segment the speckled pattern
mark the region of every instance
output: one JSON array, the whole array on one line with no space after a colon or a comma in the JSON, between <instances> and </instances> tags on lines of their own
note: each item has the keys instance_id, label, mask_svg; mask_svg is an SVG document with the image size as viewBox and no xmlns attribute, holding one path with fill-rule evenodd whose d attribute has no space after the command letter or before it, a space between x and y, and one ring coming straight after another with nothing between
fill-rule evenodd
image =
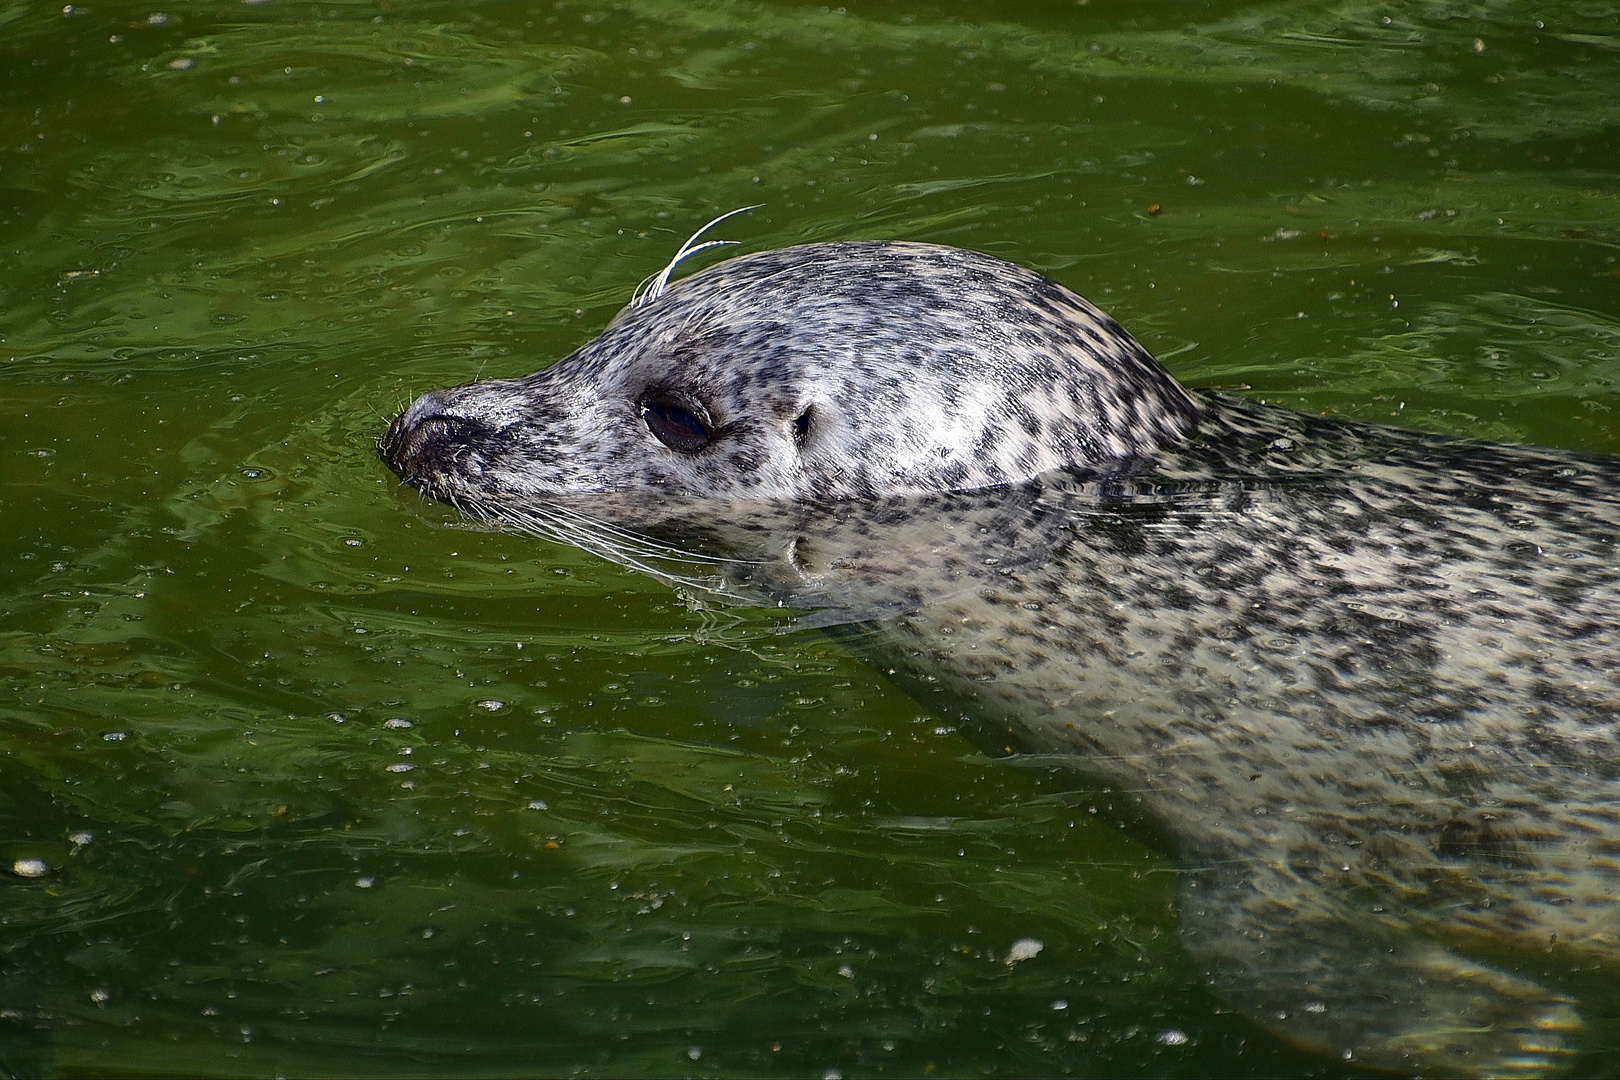
<instances>
[{"instance_id":1,"label":"speckled pattern","mask_svg":"<svg viewBox=\"0 0 1620 1080\"><path fill-rule=\"evenodd\" d=\"M1127 333L1085 300L1034 273L976 253L931 245L835 242L736 257L675 284L653 304L623 310L602 335L544 372L520 379L487 381L423 395L388 430L386 455L410 483L451 503L572 491L665 491L671 495L798 499L853 498L997 485L1068 465L1100 462L1151 451L1191 430L1196 412L1187 395ZM702 407L720 434L702 454L674 453L653 437L639 415L638 402L649 391L673 391Z\"/></svg>"},{"instance_id":2,"label":"speckled pattern","mask_svg":"<svg viewBox=\"0 0 1620 1080\"><path fill-rule=\"evenodd\" d=\"M1464 1075L1538 1075L1562 1068L1581 1042L1578 1006L1550 972L1599 971L1620 960L1620 468L1613 459L1465 442L1297 414L1221 395L1187 395L1115 324L1059 286L985 256L922 245L837 244L744 256L693 277L647 307L622 314L599 339L537 376L428 394L390 427L383 451L412 484L493 520L545 532L645 569L758 600L821 610L810 616L994 751L1057 755L1160 825L1183 857L1182 935L1218 989L1257 1020L1298 1043L1377 1068ZM649 439L633 404L651 386L696 394L730 435L693 456ZM800 449L791 425L809 407L815 424ZM665 556L708 552L703 575Z\"/></svg>"}]
</instances>

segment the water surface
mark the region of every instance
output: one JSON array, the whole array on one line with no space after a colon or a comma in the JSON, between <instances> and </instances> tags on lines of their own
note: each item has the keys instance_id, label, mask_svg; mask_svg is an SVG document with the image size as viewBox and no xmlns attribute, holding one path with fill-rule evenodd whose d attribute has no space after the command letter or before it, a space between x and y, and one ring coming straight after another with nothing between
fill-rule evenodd
<instances>
[{"instance_id":1,"label":"water surface","mask_svg":"<svg viewBox=\"0 0 1620 1080\"><path fill-rule=\"evenodd\" d=\"M271 1073L1335 1075L1342 1069L1283 1046L1212 995L1176 943L1174 861L1051 763L986 758L934 713L815 633L776 633L789 614L709 605L564 547L470 528L396 488L372 450L385 420L421 389L532 370L589 339L697 225L734 206L764 204L723 231L752 249L833 238L902 238L972 246L1040 269L1106 307L1190 385L1237 388L1265 401L1471 436L1619 453L1620 10L1615 4L1137 3L1024 4L563 3L119 3L0 7L0 787L0 1023L0 1072L241 1075ZM1588 978L1589 1073L1620 1070L1616 986ZM1021 938L1042 942L1038 957L1007 963Z\"/></svg>"}]
</instances>

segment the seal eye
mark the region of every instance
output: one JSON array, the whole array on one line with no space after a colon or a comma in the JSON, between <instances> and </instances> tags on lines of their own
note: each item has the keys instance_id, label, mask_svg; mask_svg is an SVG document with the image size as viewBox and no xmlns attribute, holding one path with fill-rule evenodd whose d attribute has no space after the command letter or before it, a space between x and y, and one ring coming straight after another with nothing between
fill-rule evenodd
<instances>
[{"instance_id":1,"label":"seal eye","mask_svg":"<svg viewBox=\"0 0 1620 1080\"><path fill-rule=\"evenodd\" d=\"M707 447L713 438L711 427L699 409L665 392L653 391L643 396L640 402L640 415L652 434L671 449L684 453L695 453Z\"/></svg>"}]
</instances>

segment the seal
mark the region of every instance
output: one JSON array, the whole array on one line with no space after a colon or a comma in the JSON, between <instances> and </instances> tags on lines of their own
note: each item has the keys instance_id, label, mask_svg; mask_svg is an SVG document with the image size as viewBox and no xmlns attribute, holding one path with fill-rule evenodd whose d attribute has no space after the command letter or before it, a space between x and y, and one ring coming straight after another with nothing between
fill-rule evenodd
<instances>
[{"instance_id":1,"label":"seal","mask_svg":"<svg viewBox=\"0 0 1620 1080\"><path fill-rule=\"evenodd\" d=\"M428 392L399 414L379 441L381 457L412 487L500 526L532 530L652 573L746 601L794 605L993 749L1053 755L1129 800L1180 852L1182 938L1219 991L1287 1040L1369 1067L1486 1076L1537 1076L1566 1067L1581 1045L1580 985L1551 975L1620 961L1620 462L1568 452L1477 443L1302 414L1181 386L1116 322L1054 281L983 254L923 244L848 241L742 255L669 285L667 270L592 342L535 375Z\"/></svg>"}]
</instances>

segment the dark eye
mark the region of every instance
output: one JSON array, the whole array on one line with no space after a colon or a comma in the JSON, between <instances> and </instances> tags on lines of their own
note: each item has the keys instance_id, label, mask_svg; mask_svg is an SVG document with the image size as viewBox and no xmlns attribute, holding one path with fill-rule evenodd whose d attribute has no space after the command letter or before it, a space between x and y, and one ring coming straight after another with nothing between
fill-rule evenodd
<instances>
[{"instance_id":1,"label":"dark eye","mask_svg":"<svg viewBox=\"0 0 1620 1080\"><path fill-rule=\"evenodd\" d=\"M713 434L709 423L699 408L666 392L654 391L643 396L640 403L640 415L653 435L671 449L684 453L696 453L710 444Z\"/></svg>"}]
</instances>

